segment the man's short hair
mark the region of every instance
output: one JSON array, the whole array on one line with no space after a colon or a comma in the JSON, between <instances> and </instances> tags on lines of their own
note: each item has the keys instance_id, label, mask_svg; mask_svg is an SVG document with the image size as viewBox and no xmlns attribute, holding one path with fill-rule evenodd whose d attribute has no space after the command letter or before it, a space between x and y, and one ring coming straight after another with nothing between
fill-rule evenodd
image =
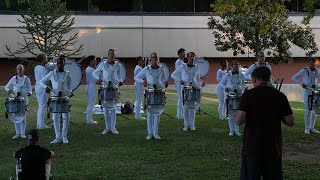
<instances>
[{"instance_id":1,"label":"man's short hair","mask_svg":"<svg viewBox=\"0 0 320 180\"><path fill-rule=\"evenodd\" d=\"M96 57L93 55L89 55L86 59L88 63L89 65L91 61L95 60Z\"/></svg>"},{"instance_id":2,"label":"man's short hair","mask_svg":"<svg viewBox=\"0 0 320 180\"><path fill-rule=\"evenodd\" d=\"M270 81L271 73L270 69L268 67L262 66L260 67L255 68L253 72L252 71L252 76L256 78L257 79L267 82L269 82Z\"/></svg>"},{"instance_id":3,"label":"man's short hair","mask_svg":"<svg viewBox=\"0 0 320 180\"><path fill-rule=\"evenodd\" d=\"M46 58L46 54L42 53L40 54L38 54L36 58L37 62L41 62L40 63Z\"/></svg>"},{"instance_id":4,"label":"man's short hair","mask_svg":"<svg viewBox=\"0 0 320 180\"><path fill-rule=\"evenodd\" d=\"M28 131L27 136L27 145L34 145L39 139L40 134L39 134L38 130L34 129L32 129Z\"/></svg>"},{"instance_id":5,"label":"man's short hair","mask_svg":"<svg viewBox=\"0 0 320 180\"><path fill-rule=\"evenodd\" d=\"M316 58L314 57L309 57L308 59L308 63L311 61L315 62L316 60Z\"/></svg>"},{"instance_id":6,"label":"man's short hair","mask_svg":"<svg viewBox=\"0 0 320 180\"><path fill-rule=\"evenodd\" d=\"M181 48L177 51L178 55L186 50L183 48Z\"/></svg>"}]
</instances>

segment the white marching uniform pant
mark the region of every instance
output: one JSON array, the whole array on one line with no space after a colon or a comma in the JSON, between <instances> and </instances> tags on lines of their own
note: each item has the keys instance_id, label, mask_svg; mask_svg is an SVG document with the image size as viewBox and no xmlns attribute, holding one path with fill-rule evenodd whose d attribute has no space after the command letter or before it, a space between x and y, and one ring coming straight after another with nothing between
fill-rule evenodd
<instances>
[{"instance_id":1,"label":"white marching uniform pant","mask_svg":"<svg viewBox=\"0 0 320 180\"><path fill-rule=\"evenodd\" d=\"M195 124L195 117L196 109L199 109L196 106L196 102L194 101L185 101L184 104L183 108L184 126L186 128L194 128Z\"/></svg>"},{"instance_id":2,"label":"white marching uniform pant","mask_svg":"<svg viewBox=\"0 0 320 180\"><path fill-rule=\"evenodd\" d=\"M67 138L68 127L69 125L70 113L57 113L52 113L52 118L54 125L56 139L61 139L63 137ZM63 122L62 131L59 129L61 129L60 126L60 118L61 114L62 114L62 120Z\"/></svg>"},{"instance_id":3,"label":"white marching uniform pant","mask_svg":"<svg viewBox=\"0 0 320 180\"><path fill-rule=\"evenodd\" d=\"M224 119L226 116L226 112L225 97L225 93L224 89L218 86L216 88L216 92L218 99L218 109L219 117L220 119Z\"/></svg>"},{"instance_id":4,"label":"white marching uniform pant","mask_svg":"<svg viewBox=\"0 0 320 180\"><path fill-rule=\"evenodd\" d=\"M25 135L26 123L26 112L22 112L20 113L8 113L8 118L13 122L15 127L16 135Z\"/></svg>"},{"instance_id":5,"label":"white marching uniform pant","mask_svg":"<svg viewBox=\"0 0 320 180\"><path fill-rule=\"evenodd\" d=\"M149 112L147 112L147 127L148 135L152 135L154 136L158 135L159 124L160 120L160 113L159 115L157 114L153 114Z\"/></svg>"},{"instance_id":6,"label":"white marching uniform pant","mask_svg":"<svg viewBox=\"0 0 320 180\"><path fill-rule=\"evenodd\" d=\"M87 99L88 103L86 110L86 122L88 123L93 120L92 117L93 110L96 98L96 87L95 83L94 85L89 85L88 83L86 90Z\"/></svg>"},{"instance_id":7,"label":"white marching uniform pant","mask_svg":"<svg viewBox=\"0 0 320 180\"><path fill-rule=\"evenodd\" d=\"M183 103L182 90L182 86L180 82L181 81L174 81L174 85L176 89L178 97L177 108L177 116L178 116L182 115Z\"/></svg>"},{"instance_id":8,"label":"white marching uniform pant","mask_svg":"<svg viewBox=\"0 0 320 180\"><path fill-rule=\"evenodd\" d=\"M230 132L239 132L239 127L236 123L235 121L235 117L236 111L229 111L229 115L228 120L229 128Z\"/></svg>"},{"instance_id":9,"label":"white marching uniform pant","mask_svg":"<svg viewBox=\"0 0 320 180\"><path fill-rule=\"evenodd\" d=\"M109 103L108 106L104 101L103 103L104 111L104 115L105 125L107 130L111 130L112 132L116 130L116 110L115 112L116 104L118 103L114 103L112 108Z\"/></svg>"},{"instance_id":10,"label":"white marching uniform pant","mask_svg":"<svg viewBox=\"0 0 320 180\"><path fill-rule=\"evenodd\" d=\"M306 109L304 118L305 128L308 129L313 129L315 125L316 117L315 113L313 113L313 112L309 110L308 97L310 94L311 96L311 90L309 90L305 89L304 92L304 99L305 111Z\"/></svg>"},{"instance_id":11,"label":"white marching uniform pant","mask_svg":"<svg viewBox=\"0 0 320 180\"><path fill-rule=\"evenodd\" d=\"M142 98L143 90L142 83L136 82L134 84L136 98L135 107L134 106L135 110L135 117L137 118L141 117L141 108Z\"/></svg>"},{"instance_id":12,"label":"white marching uniform pant","mask_svg":"<svg viewBox=\"0 0 320 180\"><path fill-rule=\"evenodd\" d=\"M40 87L40 85L39 85L35 87L35 91L38 104L37 117L37 128L40 129L45 127L45 121L44 123L45 113L45 108L47 104L48 98L48 97L47 93L46 93L44 88Z\"/></svg>"}]
</instances>

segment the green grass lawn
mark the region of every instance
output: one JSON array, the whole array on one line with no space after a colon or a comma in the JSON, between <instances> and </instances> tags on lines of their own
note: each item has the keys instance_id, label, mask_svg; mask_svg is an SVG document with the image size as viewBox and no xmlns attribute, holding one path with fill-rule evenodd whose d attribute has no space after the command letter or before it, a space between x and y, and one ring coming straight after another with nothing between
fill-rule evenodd
<instances>
[{"instance_id":1,"label":"green grass lawn","mask_svg":"<svg viewBox=\"0 0 320 180\"><path fill-rule=\"evenodd\" d=\"M120 133L119 135L101 135L105 125L101 115L94 115L94 119L98 121L99 125L86 125L84 112L86 107L86 97L83 88L78 88L75 92L75 96L71 101L72 105L71 120L75 125L69 124L69 144L50 145L50 143L55 137L53 128L40 131L41 137L40 144L56 153L56 157L53 160L52 179L76 179L80 180L99 179L219 179L239 179L240 161L241 157L242 137L229 137L228 123L208 116L202 113L196 115L196 132L185 132L181 130L183 122L161 114L159 134L163 139L158 141L154 140L146 141L146 121L127 120L122 117L117 116L117 128ZM284 153L284 179L320 179L320 135L315 134L305 135L303 119L304 112L302 103L295 103L291 102L296 120L294 127L290 128L283 125ZM2 87L0 94L0 115L0 171L0 179L7 179L15 174L15 160L12 155L15 151L25 145L25 140L11 140L15 133L14 126L4 115L4 103L6 95ZM204 94L201 109L218 118L217 97L211 94ZM27 121L27 129L36 128L36 114L37 106L35 97L31 97ZM165 112L175 117L177 97L174 91L168 91ZM129 101L133 102L135 97L132 89L121 88L121 102ZM320 121L315 124L320 130ZM130 114L128 118L134 118Z\"/></svg>"}]
</instances>

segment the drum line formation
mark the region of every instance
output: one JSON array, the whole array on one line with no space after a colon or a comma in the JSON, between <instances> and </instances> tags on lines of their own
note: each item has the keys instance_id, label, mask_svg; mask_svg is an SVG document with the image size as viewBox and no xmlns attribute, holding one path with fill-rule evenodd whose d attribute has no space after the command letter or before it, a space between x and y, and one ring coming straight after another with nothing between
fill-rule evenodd
<instances>
[{"instance_id":1,"label":"drum line formation","mask_svg":"<svg viewBox=\"0 0 320 180\"><path fill-rule=\"evenodd\" d=\"M37 59L40 64L35 67L35 74L36 84L35 89L38 102L37 123L37 129L51 128L44 123L44 116L45 104L48 108L48 117L51 112L56 136L52 143L69 143L67 136L70 119L70 108L69 100L73 95L73 91L77 89L81 81L81 66L73 60L61 56L48 62L46 54L38 54ZM95 56L88 56L89 65L86 70L87 86L86 93L88 97L88 106L86 110L86 124L98 124L92 118L93 108L96 96L96 81L100 82L100 87L98 91L98 98L104 113L105 128L101 134L120 134L116 127L116 110L119 99L119 86L122 86L127 76L127 72L123 63L116 59L116 49L109 49L107 59L102 59L101 63L96 67L97 62ZM160 63L159 54L153 51L150 56L150 63L144 67L146 63L142 57L137 58L138 64L135 68L134 73L136 99L134 112L137 120L147 119L147 139L161 139L158 132L161 115L165 109L166 99L165 91L168 85L169 69L164 63ZM194 52L187 53L187 62L184 63L186 52L181 47L178 51L179 57L175 64L175 70L171 75L178 95L177 112L176 119L184 119L183 131L195 131L195 115L201 101L201 88L206 85L201 78L208 74L210 67L208 62L204 59L197 59ZM251 65L245 72L235 59L231 64L232 68L228 70L228 63L225 59L220 62L221 67L217 72L217 94L219 102L218 111L220 120L228 118L229 130L229 136L241 136L239 128L235 122L235 113L238 108L242 93L247 90L245 82L251 79L250 73L257 67L266 65L271 71L271 66L265 62L264 52L257 52L257 62ZM17 75L12 77L5 88L9 95L5 102L6 116L15 124L16 134L12 139L25 138L26 118L26 113L28 109L28 96L32 95L32 87L29 78L24 75L24 66L20 63L17 67ZM303 69L292 77L292 81L301 85L305 90L305 105L306 109L305 120L305 133L320 133L314 128L316 115L320 114L320 89L316 82L320 72L315 66L315 58L308 58L309 67ZM141 105L147 112L147 118L141 117ZM144 90L144 107L140 104ZM62 117L62 130L59 129ZM274 79L270 79L271 86ZM303 81L298 80L303 77ZM51 93L49 98L47 93Z\"/></svg>"}]
</instances>

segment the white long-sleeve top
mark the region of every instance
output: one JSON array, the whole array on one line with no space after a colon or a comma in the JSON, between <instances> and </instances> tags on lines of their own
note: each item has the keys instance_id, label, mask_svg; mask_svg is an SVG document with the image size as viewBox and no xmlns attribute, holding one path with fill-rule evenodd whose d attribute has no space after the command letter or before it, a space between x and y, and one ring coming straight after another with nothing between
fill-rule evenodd
<instances>
[{"instance_id":1,"label":"white long-sleeve top","mask_svg":"<svg viewBox=\"0 0 320 180\"><path fill-rule=\"evenodd\" d=\"M134 71L134 77L142 71L142 67L138 65L136 65ZM136 83L137 83L136 79L135 82Z\"/></svg>"},{"instance_id":2,"label":"white long-sleeve top","mask_svg":"<svg viewBox=\"0 0 320 180\"><path fill-rule=\"evenodd\" d=\"M313 84L317 88L319 88L318 82L318 78L320 74L318 68L315 68L312 72L311 69L308 67L306 67L301 70L291 78L292 81L297 84L305 84L306 86L311 88ZM302 78L302 81L299 79Z\"/></svg>"},{"instance_id":3,"label":"white long-sleeve top","mask_svg":"<svg viewBox=\"0 0 320 180\"><path fill-rule=\"evenodd\" d=\"M165 72L161 64L159 67L160 68L154 69L150 66L152 65L149 65L145 67L134 77L134 80L140 83L143 83L145 78L146 78L147 82L147 86L149 87L153 87L153 84L156 84L156 88L165 88L165 83L164 85L165 79Z\"/></svg>"},{"instance_id":4,"label":"white long-sleeve top","mask_svg":"<svg viewBox=\"0 0 320 180\"><path fill-rule=\"evenodd\" d=\"M222 79L225 74L226 74L227 70L222 70L221 68L217 71L216 78L217 83L219 83Z\"/></svg>"},{"instance_id":5,"label":"white long-sleeve top","mask_svg":"<svg viewBox=\"0 0 320 180\"><path fill-rule=\"evenodd\" d=\"M46 66L38 65L34 68L34 72L36 83L36 88L41 87L40 84L41 79L46 76L48 72L46 68L44 67Z\"/></svg>"},{"instance_id":6,"label":"white long-sleeve top","mask_svg":"<svg viewBox=\"0 0 320 180\"><path fill-rule=\"evenodd\" d=\"M178 82L182 81L187 85L191 84L193 86L199 88L201 87L202 82L200 78L200 74L199 69L197 65L195 65L192 67L187 66L187 64L185 63L180 66L171 74L171 78Z\"/></svg>"},{"instance_id":7,"label":"white long-sleeve top","mask_svg":"<svg viewBox=\"0 0 320 180\"><path fill-rule=\"evenodd\" d=\"M24 75L20 77L21 76L16 75L11 78L5 87L5 90L8 91L11 89L13 90L13 95L16 96L19 91L21 95L22 96L26 98L28 93L32 94L32 88L30 80L27 76Z\"/></svg>"},{"instance_id":8,"label":"white long-sleeve top","mask_svg":"<svg viewBox=\"0 0 320 180\"><path fill-rule=\"evenodd\" d=\"M56 96L58 95L59 91L61 91L63 96L69 96L71 92L72 94L71 83L71 76L69 72L70 71L66 71L60 72L55 69L54 70L49 72L45 77L41 79L40 84L43 88L49 87L45 84L47 84L47 82L51 81L53 91L53 95Z\"/></svg>"},{"instance_id":9,"label":"white long-sleeve top","mask_svg":"<svg viewBox=\"0 0 320 180\"><path fill-rule=\"evenodd\" d=\"M269 68L272 73L272 71L271 67L267 62L260 64L257 62L256 62L250 66L246 71L244 74L246 80L252 80L251 73L252 75L252 73L257 67L264 66Z\"/></svg>"},{"instance_id":10,"label":"white long-sleeve top","mask_svg":"<svg viewBox=\"0 0 320 180\"><path fill-rule=\"evenodd\" d=\"M235 74L231 71L227 73L223 76L223 77L221 81L219 82L218 86L219 86L224 89L227 88L232 92L236 89L238 94L242 94L245 88L245 82L244 75L240 72L239 72Z\"/></svg>"},{"instance_id":11,"label":"white long-sleeve top","mask_svg":"<svg viewBox=\"0 0 320 180\"><path fill-rule=\"evenodd\" d=\"M108 84L110 80L112 83L112 85L119 85L120 82L123 82L123 78L121 74L121 70L118 61L114 61L116 62L114 64L110 64L106 61L101 62L98 67L93 71L92 75L95 80L96 80L100 79L100 75L102 72L101 81L102 79L102 84Z\"/></svg>"},{"instance_id":12,"label":"white long-sleeve top","mask_svg":"<svg viewBox=\"0 0 320 180\"><path fill-rule=\"evenodd\" d=\"M92 68L94 67L88 66L85 71L86 73L86 79L87 87L94 88L96 87L96 80L93 76L93 74L92 76L94 70L96 69Z\"/></svg>"}]
</instances>

